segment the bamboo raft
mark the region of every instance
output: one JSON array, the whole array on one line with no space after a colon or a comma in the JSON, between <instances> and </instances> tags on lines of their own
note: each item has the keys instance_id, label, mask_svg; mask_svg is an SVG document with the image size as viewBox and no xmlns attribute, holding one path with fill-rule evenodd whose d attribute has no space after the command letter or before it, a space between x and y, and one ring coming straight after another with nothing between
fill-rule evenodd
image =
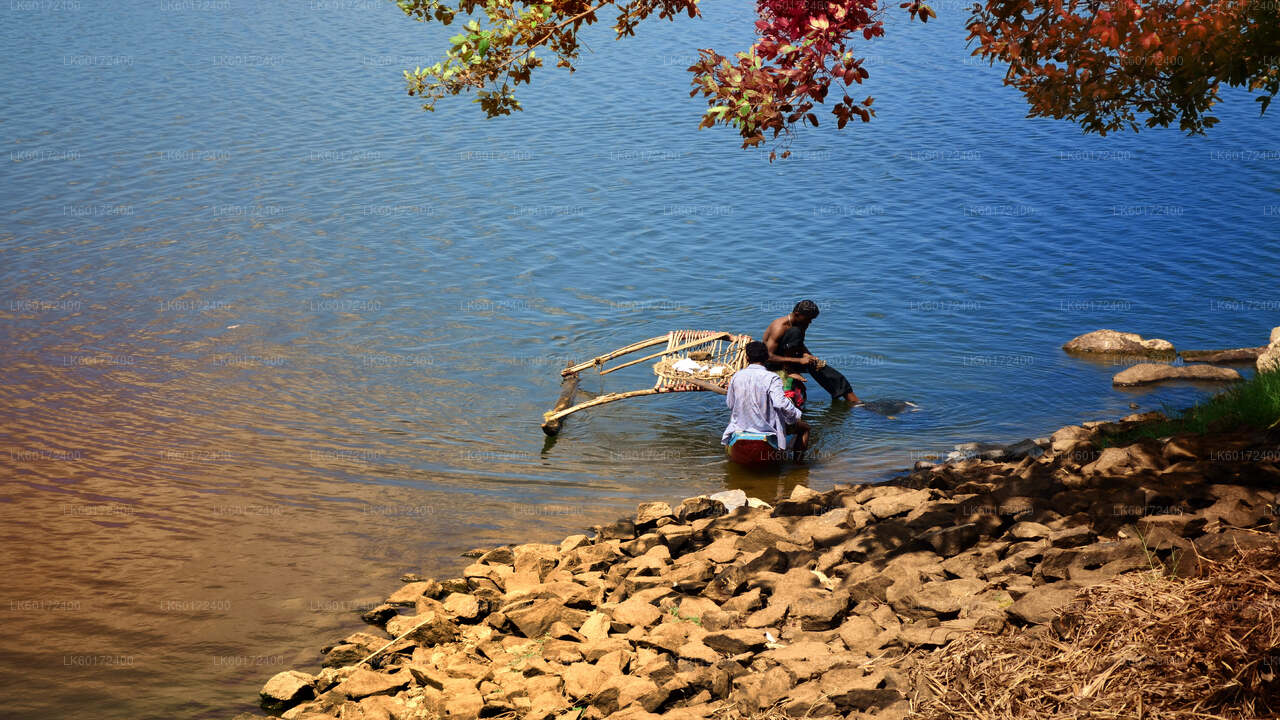
<instances>
[{"instance_id":1,"label":"bamboo raft","mask_svg":"<svg viewBox=\"0 0 1280 720\"><path fill-rule=\"evenodd\" d=\"M631 344L584 362L572 364L561 370L562 382L560 396L555 406L545 414L541 428L548 436L554 436L561 430L564 418L575 412L624 399L669 393L707 391L725 394L729 380L736 371L746 366L745 345L753 339L749 336L718 331L674 330L667 334ZM652 368L657 378L654 387L602 395L574 405L581 372L594 368L601 376L651 360L656 360ZM638 351L665 344L665 349L605 368L607 362ZM689 364L680 362L687 359L705 365L699 369L687 369Z\"/></svg>"}]
</instances>

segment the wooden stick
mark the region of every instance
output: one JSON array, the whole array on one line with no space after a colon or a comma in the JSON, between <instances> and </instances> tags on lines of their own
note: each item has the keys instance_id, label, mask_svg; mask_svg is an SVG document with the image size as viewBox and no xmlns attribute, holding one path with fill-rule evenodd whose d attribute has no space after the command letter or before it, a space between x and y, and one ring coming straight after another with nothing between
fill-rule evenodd
<instances>
[{"instance_id":1,"label":"wooden stick","mask_svg":"<svg viewBox=\"0 0 1280 720\"><path fill-rule=\"evenodd\" d=\"M673 382L690 384L705 390L717 393L723 395L727 395L727 389L714 383L695 378L689 378L687 379L673 380Z\"/></svg>"},{"instance_id":2,"label":"wooden stick","mask_svg":"<svg viewBox=\"0 0 1280 720\"><path fill-rule=\"evenodd\" d=\"M562 383L560 396L550 412L554 413L570 407L573 403L580 379L578 375L574 374L566 377ZM549 436L557 435L562 428L562 422L558 419L544 422L541 429Z\"/></svg>"},{"instance_id":3,"label":"wooden stick","mask_svg":"<svg viewBox=\"0 0 1280 720\"><path fill-rule=\"evenodd\" d=\"M371 660L396 643L402 640L426 624L436 619L433 612L432 616L420 622L397 637L388 642L381 647L365 657L354 666L357 668Z\"/></svg>"},{"instance_id":4,"label":"wooden stick","mask_svg":"<svg viewBox=\"0 0 1280 720\"><path fill-rule=\"evenodd\" d=\"M584 362L569 366L561 371L562 376L578 373L583 370L598 366L611 359L648 347L669 341L670 333L669 334L631 344Z\"/></svg>"},{"instance_id":5,"label":"wooden stick","mask_svg":"<svg viewBox=\"0 0 1280 720\"><path fill-rule=\"evenodd\" d=\"M599 396L594 399L554 413L547 413L544 417L544 422L558 420L572 413L592 407L620 400L636 397L677 392L688 392L701 391L703 388L687 388L654 387L639 390L608 394Z\"/></svg>"},{"instance_id":6,"label":"wooden stick","mask_svg":"<svg viewBox=\"0 0 1280 720\"><path fill-rule=\"evenodd\" d=\"M704 344L729 337L730 333L725 332L680 344L674 347L670 347L664 351L648 355L608 369L599 371L601 375L607 374L626 367L682 350L699 345Z\"/></svg>"},{"instance_id":7,"label":"wooden stick","mask_svg":"<svg viewBox=\"0 0 1280 720\"><path fill-rule=\"evenodd\" d=\"M544 424L558 420L574 412L599 405L633 397L657 394L664 391L657 388L647 388L647 389L602 395L591 400L557 412L547 413L544 417Z\"/></svg>"}]
</instances>

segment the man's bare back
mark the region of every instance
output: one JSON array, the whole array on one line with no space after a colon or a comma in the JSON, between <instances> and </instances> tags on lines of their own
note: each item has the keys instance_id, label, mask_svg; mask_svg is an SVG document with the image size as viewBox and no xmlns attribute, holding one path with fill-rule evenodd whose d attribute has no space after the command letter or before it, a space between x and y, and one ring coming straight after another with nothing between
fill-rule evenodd
<instances>
[{"instance_id":1,"label":"man's bare back","mask_svg":"<svg viewBox=\"0 0 1280 720\"><path fill-rule=\"evenodd\" d=\"M769 351L769 363L785 366L788 370L802 371L811 366L816 359L806 352L799 356L785 356L780 354L780 341L787 330L798 326L797 319L807 328L808 320L803 318L796 318L793 312L772 321L766 329L763 337L763 341Z\"/></svg>"}]
</instances>

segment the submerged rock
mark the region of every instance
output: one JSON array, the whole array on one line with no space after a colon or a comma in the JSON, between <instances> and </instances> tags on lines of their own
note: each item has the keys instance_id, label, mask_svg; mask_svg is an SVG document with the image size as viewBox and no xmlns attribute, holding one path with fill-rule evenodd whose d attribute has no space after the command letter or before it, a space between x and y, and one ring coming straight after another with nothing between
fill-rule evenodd
<instances>
[{"instance_id":1,"label":"submerged rock","mask_svg":"<svg viewBox=\"0 0 1280 720\"><path fill-rule=\"evenodd\" d=\"M1241 381L1242 377L1236 370L1208 365L1189 365L1177 366L1154 363L1142 363L1126 369L1113 377L1113 386L1129 386L1174 380L1189 380L1223 382Z\"/></svg>"},{"instance_id":2,"label":"submerged rock","mask_svg":"<svg viewBox=\"0 0 1280 720\"><path fill-rule=\"evenodd\" d=\"M1193 362L1220 363L1241 362L1254 362L1263 352L1267 350L1267 346L1260 347L1202 351L1182 351L1178 354L1184 361Z\"/></svg>"},{"instance_id":3,"label":"submerged rock","mask_svg":"<svg viewBox=\"0 0 1280 720\"><path fill-rule=\"evenodd\" d=\"M1168 356L1175 354L1174 344L1162 339L1145 339L1135 333L1129 333L1106 329L1100 329L1077 337L1063 345L1063 349L1070 353L1084 353L1126 355Z\"/></svg>"}]
</instances>

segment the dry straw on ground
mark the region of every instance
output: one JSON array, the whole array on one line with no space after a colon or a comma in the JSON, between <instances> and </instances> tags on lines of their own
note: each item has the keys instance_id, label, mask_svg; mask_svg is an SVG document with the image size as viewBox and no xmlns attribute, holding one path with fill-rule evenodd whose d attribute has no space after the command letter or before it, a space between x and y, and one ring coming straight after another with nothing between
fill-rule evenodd
<instances>
[{"instance_id":1,"label":"dry straw on ground","mask_svg":"<svg viewBox=\"0 0 1280 720\"><path fill-rule=\"evenodd\" d=\"M924 659L913 671L915 717L931 720L970 718L981 720L1055 720L1073 718L1166 720L1267 718L1280 716L1280 547L1272 545L1218 564L1203 560L1207 571L1195 578L1170 577L1151 571L1129 574L1085 590L1044 632L1007 635L971 635Z\"/></svg>"}]
</instances>

